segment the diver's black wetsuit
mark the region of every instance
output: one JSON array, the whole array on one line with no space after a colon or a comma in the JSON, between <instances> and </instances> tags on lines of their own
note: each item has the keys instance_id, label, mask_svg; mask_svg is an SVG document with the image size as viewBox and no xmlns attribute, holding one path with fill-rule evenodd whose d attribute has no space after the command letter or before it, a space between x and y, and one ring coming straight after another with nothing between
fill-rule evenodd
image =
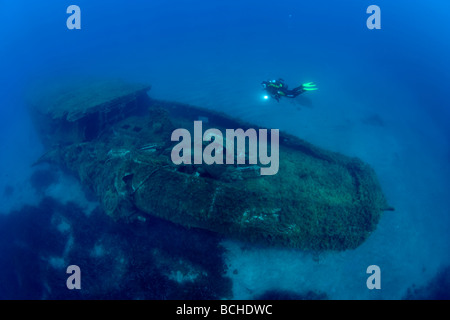
<instances>
[{"instance_id":1,"label":"diver's black wetsuit","mask_svg":"<svg viewBox=\"0 0 450 320\"><path fill-rule=\"evenodd\" d=\"M287 85L284 83L283 79L280 79L276 81L272 80L273 81L263 81L262 84L263 87L271 97L275 99L279 102L279 99L283 96L290 98L294 98L301 94L301 93L305 92L305 90L302 85L291 90L289 90Z\"/></svg>"}]
</instances>

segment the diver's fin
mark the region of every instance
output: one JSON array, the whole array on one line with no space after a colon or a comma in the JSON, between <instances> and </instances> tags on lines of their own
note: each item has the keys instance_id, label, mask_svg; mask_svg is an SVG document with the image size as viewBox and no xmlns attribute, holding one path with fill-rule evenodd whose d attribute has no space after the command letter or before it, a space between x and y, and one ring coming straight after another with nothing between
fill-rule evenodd
<instances>
[{"instance_id":1,"label":"diver's fin","mask_svg":"<svg viewBox=\"0 0 450 320\"><path fill-rule=\"evenodd\" d=\"M306 91L313 91L318 90L318 89L314 83L315 82L307 82L309 83L302 84L302 88Z\"/></svg>"}]
</instances>

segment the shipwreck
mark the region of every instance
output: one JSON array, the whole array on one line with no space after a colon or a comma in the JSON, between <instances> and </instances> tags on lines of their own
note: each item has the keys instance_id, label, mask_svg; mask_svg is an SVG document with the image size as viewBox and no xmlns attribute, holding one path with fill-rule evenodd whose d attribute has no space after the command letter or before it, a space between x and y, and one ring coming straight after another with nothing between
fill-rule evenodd
<instances>
[{"instance_id":1,"label":"shipwreck","mask_svg":"<svg viewBox=\"0 0 450 320\"><path fill-rule=\"evenodd\" d=\"M171 160L171 152L176 142L171 141L171 134L177 128L186 128L193 134L193 123L201 119L204 129L264 129L221 113L182 103L152 99L149 94L150 86L143 84L132 84L119 81L85 81L81 83L41 90L30 99L30 110L40 136L47 151L38 161L57 164L74 173L84 185L94 192L107 215L121 223L145 219L146 215L152 215L189 228L202 228L241 240L311 250L342 250L356 248L374 231L383 211L390 210L373 169L360 159L325 150L289 134L279 132L279 173L272 175L259 175L261 164L237 163L230 165L206 164L174 164Z\"/></svg>"}]
</instances>

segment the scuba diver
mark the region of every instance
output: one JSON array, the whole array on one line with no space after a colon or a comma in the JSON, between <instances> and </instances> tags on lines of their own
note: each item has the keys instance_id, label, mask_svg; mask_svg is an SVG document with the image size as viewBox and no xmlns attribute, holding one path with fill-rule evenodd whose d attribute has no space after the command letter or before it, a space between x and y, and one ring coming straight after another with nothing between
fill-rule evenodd
<instances>
[{"instance_id":1,"label":"scuba diver","mask_svg":"<svg viewBox=\"0 0 450 320\"><path fill-rule=\"evenodd\" d=\"M264 89L271 97L275 99L279 102L280 98L283 97L294 98L306 91L313 91L318 89L313 82L309 82L302 85L291 90L289 90L287 85L285 84L283 79L279 78L281 79L276 80L264 81L261 83ZM268 99L268 95L263 98Z\"/></svg>"}]
</instances>

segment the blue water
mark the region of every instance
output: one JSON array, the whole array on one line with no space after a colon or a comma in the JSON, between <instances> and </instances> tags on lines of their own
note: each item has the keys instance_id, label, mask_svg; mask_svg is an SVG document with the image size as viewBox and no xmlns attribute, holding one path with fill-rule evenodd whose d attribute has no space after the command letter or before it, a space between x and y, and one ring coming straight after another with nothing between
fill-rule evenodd
<instances>
[{"instance_id":1,"label":"blue water","mask_svg":"<svg viewBox=\"0 0 450 320\"><path fill-rule=\"evenodd\" d=\"M360 248L344 252L315 254L293 250L255 247L202 234L195 237L212 237L211 243L220 243L226 250L218 250L211 264L202 266L212 275L226 265L226 276L211 277L208 294L189 283L189 291L195 298L217 298L254 299L260 297L293 297L349 299L448 298L450 251L449 167L450 163L450 103L448 93L450 78L450 28L448 22L450 4L444 1L299 1L266 1L145 0L96 2L83 0L34 2L18 0L0 2L0 165L0 230L17 230L0 234L0 298L83 298L83 292L74 295L58 288L58 278L65 284L65 264L78 262L64 260L70 250L88 250L81 245L70 246L70 237L55 217L74 223L84 223L66 214L73 207L99 223L106 223L97 215L96 199L87 199L77 181L63 173L52 179L31 165L45 151L36 135L27 111L27 92L37 84L51 80L64 81L80 76L118 77L152 84L151 97L188 103L221 111L256 124L289 132L320 146L363 159L375 169L389 202L397 211L384 214L376 230ZM168 288L177 278L176 266L174 275L159 274L156 261L147 262L155 277L145 276L146 288L133 285L126 295L119 288L112 297L109 279L97 275L105 289L89 293L88 298L188 298L171 294ZM261 81L281 77L292 87L315 80L320 90L304 94L298 100L264 101L260 85ZM182 257L196 266L196 251L186 258L175 247L160 242L147 245L169 258ZM366 286L366 267L379 264L382 273L381 290L369 290ZM23 236L38 227L57 239L53 226L60 226L61 247L51 248L42 237ZM81 30L67 30L67 7L73 3L81 7ZM381 30L370 30L366 27L367 7L372 4L381 7ZM98 247L92 239L89 244L96 248L88 256L109 257L107 245ZM54 270L38 278L29 278L37 263L42 270ZM98 235L114 244L115 228ZM122 272L134 278L133 268L128 266ZM37 219L39 212L53 215ZM174 228L158 221L160 228ZM122 253L125 259L134 253L144 255L134 252Z\"/></svg>"}]
</instances>

